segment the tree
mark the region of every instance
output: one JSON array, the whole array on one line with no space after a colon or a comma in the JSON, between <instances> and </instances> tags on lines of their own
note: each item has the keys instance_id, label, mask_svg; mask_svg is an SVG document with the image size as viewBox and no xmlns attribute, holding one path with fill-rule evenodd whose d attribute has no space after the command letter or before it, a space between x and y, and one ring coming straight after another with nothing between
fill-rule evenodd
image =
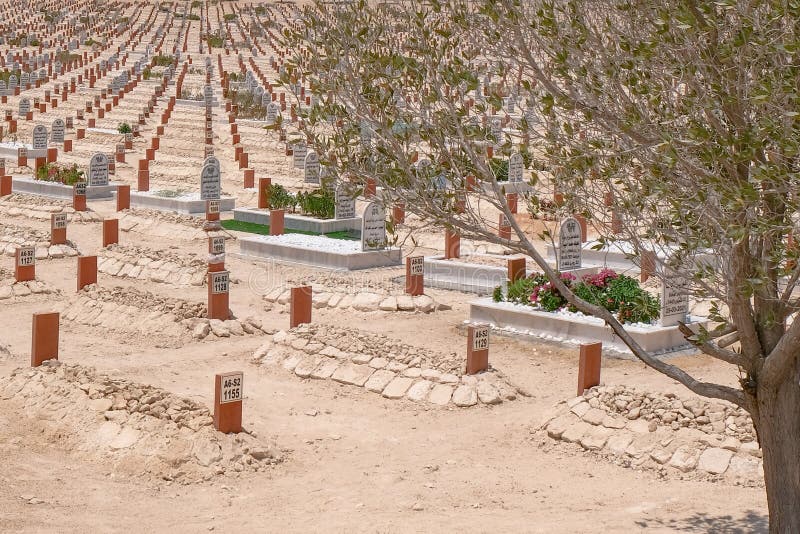
<instances>
[{"instance_id":1,"label":"tree","mask_svg":"<svg viewBox=\"0 0 800 534\"><path fill-rule=\"evenodd\" d=\"M320 100L303 114L304 127L333 176L358 183L372 176L383 186L385 203L401 202L421 219L471 237L505 245L530 256L567 300L582 312L602 318L641 361L699 394L735 403L751 413L762 449L772 532L800 532L800 321L793 321L799 306L795 293L800 271L792 235L796 226L798 176L800 3L741 0L648 2L630 0L434 1L410 2L329 4L319 1L305 7L302 20L283 32L284 45L294 53L284 81L305 77ZM606 244L626 242L637 256L658 251L659 272L680 274L694 298L710 301L715 328L697 330L682 324L682 332L699 350L729 365L739 375L740 388L704 382L643 350L609 311L575 297L512 216L490 151L502 159L518 149L532 160L530 190L523 197L530 213L540 213L555 191L561 193L558 215L583 214L603 233ZM502 214L513 229L512 240L498 238L498 214ZM510 106L524 106L524 113L506 116ZM609 213L624 224L613 233ZM499 131L494 117L506 122L511 130ZM468 192L470 176L478 185Z\"/></svg>"}]
</instances>

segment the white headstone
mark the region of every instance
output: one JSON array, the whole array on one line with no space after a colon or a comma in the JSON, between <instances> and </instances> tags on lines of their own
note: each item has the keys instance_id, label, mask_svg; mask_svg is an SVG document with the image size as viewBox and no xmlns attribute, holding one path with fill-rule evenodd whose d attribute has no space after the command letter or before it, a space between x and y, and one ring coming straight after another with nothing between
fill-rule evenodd
<instances>
[{"instance_id":1,"label":"white headstone","mask_svg":"<svg viewBox=\"0 0 800 534\"><path fill-rule=\"evenodd\" d=\"M88 180L89 186L103 186L108 185L109 179L109 159L107 155L102 153L97 153L92 156L89 165L89 176Z\"/></svg>"},{"instance_id":2,"label":"white headstone","mask_svg":"<svg viewBox=\"0 0 800 534\"><path fill-rule=\"evenodd\" d=\"M355 218L355 210L356 204L355 199L352 195L348 193L344 187L340 186L335 189L335 219L344 219Z\"/></svg>"},{"instance_id":3,"label":"white headstone","mask_svg":"<svg viewBox=\"0 0 800 534\"><path fill-rule=\"evenodd\" d=\"M47 128L43 125L36 125L33 130L32 135L32 149L37 150L47 149L48 143L48 133Z\"/></svg>"},{"instance_id":4,"label":"white headstone","mask_svg":"<svg viewBox=\"0 0 800 534\"><path fill-rule=\"evenodd\" d=\"M386 230L386 214L384 206L377 201L373 201L368 204L362 216L362 226L361 239L363 251L376 250L380 250L386 248L387 243Z\"/></svg>"},{"instance_id":5,"label":"white headstone","mask_svg":"<svg viewBox=\"0 0 800 534\"><path fill-rule=\"evenodd\" d=\"M30 112L30 108L31 104L29 98L22 98L19 102L19 113L20 117L24 117Z\"/></svg>"},{"instance_id":6,"label":"white headstone","mask_svg":"<svg viewBox=\"0 0 800 534\"><path fill-rule=\"evenodd\" d=\"M304 183L319 184L320 182L320 164L319 159L315 151L309 151L305 157L304 168Z\"/></svg>"},{"instance_id":7,"label":"white headstone","mask_svg":"<svg viewBox=\"0 0 800 534\"><path fill-rule=\"evenodd\" d=\"M274 123L277 119L277 117L280 112L280 107L274 102L270 102L267 106L267 113L266 120L270 123Z\"/></svg>"},{"instance_id":8,"label":"white headstone","mask_svg":"<svg viewBox=\"0 0 800 534\"><path fill-rule=\"evenodd\" d=\"M208 200L219 199L221 195L221 180L219 167L212 164L203 166L201 173L201 200Z\"/></svg>"},{"instance_id":9,"label":"white headstone","mask_svg":"<svg viewBox=\"0 0 800 534\"><path fill-rule=\"evenodd\" d=\"M51 142L55 144L59 144L64 142L65 130L65 123L63 119L58 118L53 121L51 129Z\"/></svg>"},{"instance_id":10,"label":"white headstone","mask_svg":"<svg viewBox=\"0 0 800 534\"><path fill-rule=\"evenodd\" d=\"M558 262L558 270L563 271L572 270L581 268L582 236L580 223L575 218L571 217L564 220L561 225L559 235Z\"/></svg>"},{"instance_id":11,"label":"white headstone","mask_svg":"<svg viewBox=\"0 0 800 534\"><path fill-rule=\"evenodd\" d=\"M689 297L687 289L688 284L686 278L674 270L664 267L663 272L661 299L661 317L660 322L661 326L673 326L686 321L689 310Z\"/></svg>"},{"instance_id":12,"label":"white headstone","mask_svg":"<svg viewBox=\"0 0 800 534\"><path fill-rule=\"evenodd\" d=\"M523 182L523 175L524 163L522 155L517 152L510 155L508 166L508 182Z\"/></svg>"},{"instance_id":13,"label":"white headstone","mask_svg":"<svg viewBox=\"0 0 800 534\"><path fill-rule=\"evenodd\" d=\"M298 142L293 145L293 166L296 168L303 168L305 163L305 159L307 154L307 145L303 142Z\"/></svg>"}]
</instances>

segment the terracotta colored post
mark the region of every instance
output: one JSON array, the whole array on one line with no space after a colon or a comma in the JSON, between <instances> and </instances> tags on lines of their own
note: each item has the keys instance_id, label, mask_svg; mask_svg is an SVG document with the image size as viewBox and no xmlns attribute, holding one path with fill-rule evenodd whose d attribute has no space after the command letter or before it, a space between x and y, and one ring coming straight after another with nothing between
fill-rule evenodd
<instances>
[{"instance_id":1,"label":"terracotta colored post","mask_svg":"<svg viewBox=\"0 0 800 534\"><path fill-rule=\"evenodd\" d=\"M13 181L11 176L7 175L2 175L4 176L0 176L0 197L10 195L12 192L12 185Z\"/></svg>"},{"instance_id":2,"label":"terracotta colored post","mask_svg":"<svg viewBox=\"0 0 800 534\"><path fill-rule=\"evenodd\" d=\"M484 371L488 369L489 337L489 332L490 328L488 324L468 325L466 373L470 375Z\"/></svg>"},{"instance_id":3,"label":"terracotta colored post","mask_svg":"<svg viewBox=\"0 0 800 534\"><path fill-rule=\"evenodd\" d=\"M460 234L456 231L446 230L445 233L445 252L444 250L445 259L449 259L460 258Z\"/></svg>"},{"instance_id":4,"label":"terracotta colored post","mask_svg":"<svg viewBox=\"0 0 800 534\"><path fill-rule=\"evenodd\" d=\"M72 145L73 141L70 139L64 139L63 149L65 153L68 153L72 152Z\"/></svg>"},{"instance_id":5,"label":"terracotta colored post","mask_svg":"<svg viewBox=\"0 0 800 534\"><path fill-rule=\"evenodd\" d=\"M271 178L259 178L258 195L258 209L269 209L269 191L271 184Z\"/></svg>"},{"instance_id":6,"label":"terracotta colored post","mask_svg":"<svg viewBox=\"0 0 800 534\"><path fill-rule=\"evenodd\" d=\"M377 185L376 184L376 179L368 178L365 186L364 193L364 197L368 199L375 198Z\"/></svg>"},{"instance_id":7,"label":"terracotta colored post","mask_svg":"<svg viewBox=\"0 0 800 534\"><path fill-rule=\"evenodd\" d=\"M647 281L649 277L655 274L656 268L656 256L654 251L642 251L640 255L640 282L643 283Z\"/></svg>"},{"instance_id":8,"label":"terracotta colored post","mask_svg":"<svg viewBox=\"0 0 800 534\"><path fill-rule=\"evenodd\" d=\"M399 203L393 206L392 218L395 224L403 224L405 221L405 203Z\"/></svg>"},{"instance_id":9,"label":"terracotta colored post","mask_svg":"<svg viewBox=\"0 0 800 534\"><path fill-rule=\"evenodd\" d=\"M229 271L220 271L218 272L207 272L208 292L208 319L228 320L230 318L229 301Z\"/></svg>"},{"instance_id":10,"label":"terracotta colored post","mask_svg":"<svg viewBox=\"0 0 800 534\"><path fill-rule=\"evenodd\" d=\"M59 323L60 315L57 311L48 313L34 313L32 323L32 337L31 360L31 366L36 367L40 366L42 362L52 359L58 359L59 331Z\"/></svg>"},{"instance_id":11,"label":"terracotta colored post","mask_svg":"<svg viewBox=\"0 0 800 534\"><path fill-rule=\"evenodd\" d=\"M580 226L581 230L581 242L585 244L588 240L588 226L587 221L585 217L581 215L575 215L574 217L578 222Z\"/></svg>"},{"instance_id":12,"label":"terracotta colored post","mask_svg":"<svg viewBox=\"0 0 800 534\"><path fill-rule=\"evenodd\" d=\"M510 283L526 277L527 273L526 266L526 258L522 257L514 258L508 260L507 264L508 280Z\"/></svg>"},{"instance_id":13,"label":"terracotta colored post","mask_svg":"<svg viewBox=\"0 0 800 534\"><path fill-rule=\"evenodd\" d=\"M139 170L137 180L137 190L140 192L145 192L149 191L149 170Z\"/></svg>"},{"instance_id":14,"label":"terracotta colored post","mask_svg":"<svg viewBox=\"0 0 800 534\"><path fill-rule=\"evenodd\" d=\"M244 169L248 167L248 157L249 159L248 153L244 152L243 151L239 158L239 169Z\"/></svg>"},{"instance_id":15,"label":"terracotta colored post","mask_svg":"<svg viewBox=\"0 0 800 534\"><path fill-rule=\"evenodd\" d=\"M215 387L213 420L215 429L220 432L227 433L240 433L242 428L243 372L230 372L215 375Z\"/></svg>"},{"instance_id":16,"label":"terracotta colored post","mask_svg":"<svg viewBox=\"0 0 800 534\"><path fill-rule=\"evenodd\" d=\"M406 257L406 279L405 292L412 296L424 295L424 256L417 256L415 257Z\"/></svg>"},{"instance_id":17,"label":"terracotta colored post","mask_svg":"<svg viewBox=\"0 0 800 534\"><path fill-rule=\"evenodd\" d=\"M21 282L30 281L35 279L35 248L32 246L25 246L19 247L15 250L15 278L16 282Z\"/></svg>"},{"instance_id":18,"label":"terracotta colored post","mask_svg":"<svg viewBox=\"0 0 800 534\"><path fill-rule=\"evenodd\" d=\"M220 200L206 200L206 221L220 221Z\"/></svg>"},{"instance_id":19,"label":"terracotta colored post","mask_svg":"<svg viewBox=\"0 0 800 534\"><path fill-rule=\"evenodd\" d=\"M117 187L116 208L117 211L121 211L130 208L130 185L120 185Z\"/></svg>"},{"instance_id":20,"label":"terracotta colored post","mask_svg":"<svg viewBox=\"0 0 800 534\"><path fill-rule=\"evenodd\" d=\"M118 233L119 223L118 219L103 219L103 248L104 248L112 244L117 244L119 239L118 238Z\"/></svg>"},{"instance_id":21,"label":"terracotta colored post","mask_svg":"<svg viewBox=\"0 0 800 534\"><path fill-rule=\"evenodd\" d=\"M284 220L285 214L284 210L270 210L270 235L276 236L279 235L283 235L285 231L285 227Z\"/></svg>"},{"instance_id":22,"label":"terracotta colored post","mask_svg":"<svg viewBox=\"0 0 800 534\"><path fill-rule=\"evenodd\" d=\"M244 169L244 182L243 186L247 189L254 188L255 184L255 173L254 169Z\"/></svg>"},{"instance_id":23,"label":"terracotta colored post","mask_svg":"<svg viewBox=\"0 0 800 534\"><path fill-rule=\"evenodd\" d=\"M97 283L97 256L79 256L77 259L77 291L79 291L86 286Z\"/></svg>"},{"instance_id":24,"label":"terracotta colored post","mask_svg":"<svg viewBox=\"0 0 800 534\"><path fill-rule=\"evenodd\" d=\"M583 395L586 389L599 385L600 381L601 360L602 352L602 343L597 342L588 344L581 344L580 348L577 396Z\"/></svg>"},{"instance_id":25,"label":"terracotta colored post","mask_svg":"<svg viewBox=\"0 0 800 534\"><path fill-rule=\"evenodd\" d=\"M67 213L55 213L51 215L51 236L50 245L57 245L66 244L67 226Z\"/></svg>"},{"instance_id":26,"label":"terracotta colored post","mask_svg":"<svg viewBox=\"0 0 800 534\"><path fill-rule=\"evenodd\" d=\"M617 235L622 233L622 220L615 209L612 212L611 226L611 230L612 234Z\"/></svg>"},{"instance_id":27,"label":"terracotta colored post","mask_svg":"<svg viewBox=\"0 0 800 534\"><path fill-rule=\"evenodd\" d=\"M502 239L507 240L511 240L511 227L507 218L502 212L499 216L498 236Z\"/></svg>"},{"instance_id":28,"label":"terracotta colored post","mask_svg":"<svg viewBox=\"0 0 800 534\"><path fill-rule=\"evenodd\" d=\"M312 286L291 287L290 308L290 329L302 324L311 323L312 295Z\"/></svg>"},{"instance_id":29,"label":"terracotta colored post","mask_svg":"<svg viewBox=\"0 0 800 534\"><path fill-rule=\"evenodd\" d=\"M53 163L57 161L58 152L57 148L53 147L47 149L47 158L46 158L48 163Z\"/></svg>"},{"instance_id":30,"label":"terracotta colored post","mask_svg":"<svg viewBox=\"0 0 800 534\"><path fill-rule=\"evenodd\" d=\"M506 201L510 211L513 214L517 214L518 210L518 193L506 193Z\"/></svg>"}]
</instances>

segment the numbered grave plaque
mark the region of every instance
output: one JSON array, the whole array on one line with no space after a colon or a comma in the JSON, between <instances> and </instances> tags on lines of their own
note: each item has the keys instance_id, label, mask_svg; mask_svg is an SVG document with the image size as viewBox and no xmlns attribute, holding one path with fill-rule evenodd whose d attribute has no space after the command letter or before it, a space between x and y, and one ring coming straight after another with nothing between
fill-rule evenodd
<instances>
[{"instance_id":1,"label":"numbered grave plaque","mask_svg":"<svg viewBox=\"0 0 800 534\"><path fill-rule=\"evenodd\" d=\"M220 236L216 237L211 237L211 254L219 255L225 253L225 238Z\"/></svg>"},{"instance_id":2,"label":"numbered grave plaque","mask_svg":"<svg viewBox=\"0 0 800 534\"><path fill-rule=\"evenodd\" d=\"M85 196L86 192L87 182L77 182L74 186L74 195L77 196Z\"/></svg>"},{"instance_id":3,"label":"numbered grave plaque","mask_svg":"<svg viewBox=\"0 0 800 534\"><path fill-rule=\"evenodd\" d=\"M223 294L229 292L229 271L221 271L212 273L211 272L212 294Z\"/></svg>"},{"instance_id":4,"label":"numbered grave plaque","mask_svg":"<svg viewBox=\"0 0 800 534\"><path fill-rule=\"evenodd\" d=\"M57 213L59 214L54 214L53 219L53 223L52 225L53 229L65 229L67 226L67 213Z\"/></svg>"},{"instance_id":5,"label":"numbered grave plaque","mask_svg":"<svg viewBox=\"0 0 800 534\"><path fill-rule=\"evenodd\" d=\"M17 265L20 267L24 267L31 266L35 264L35 247L29 246L24 246L19 249L18 261Z\"/></svg>"},{"instance_id":6,"label":"numbered grave plaque","mask_svg":"<svg viewBox=\"0 0 800 534\"><path fill-rule=\"evenodd\" d=\"M485 350L489 348L489 325L478 325L474 328L473 339L473 347L472 347L474 351Z\"/></svg>"},{"instance_id":7,"label":"numbered grave plaque","mask_svg":"<svg viewBox=\"0 0 800 534\"><path fill-rule=\"evenodd\" d=\"M410 258L410 275L415 276L419 276L423 275L424 269L424 256L418 256Z\"/></svg>"},{"instance_id":8,"label":"numbered grave plaque","mask_svg":"<svg viewBox=\"0 0 800 534\"><path fill-rule=\"evenodd\" d=\"M220 375L221 379L220 404L239 402L243 400L243 372L233 372Z\"/></svg>"}]
</instances>

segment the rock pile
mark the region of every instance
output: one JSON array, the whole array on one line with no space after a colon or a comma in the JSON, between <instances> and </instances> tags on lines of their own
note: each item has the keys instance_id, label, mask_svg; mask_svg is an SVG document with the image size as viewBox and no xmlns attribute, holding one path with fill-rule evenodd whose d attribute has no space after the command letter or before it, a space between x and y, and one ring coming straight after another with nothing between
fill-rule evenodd
<instances>
[{"instance_id":1,"label":"rock pile","mask_svg":"<svg viewBox=\"0 0 800 534\"><path fill-rule=\"evenodd\" d=\"M130 209L122 212L119 221L119 229L123 232L134 232L159 237L189 241L206 239L212 233L207 233L202 230L204 219L187 215L143 209Z\"/></svg>"},{"instance_id":2,"label":"rock pile","mask_svg":"<svg viewBox=\"0 0 800 534\"><path fill-rule=\"evenodd\" d=\"M189 483L224 474L262 470L281 461L283 455L275 446L246 433L227 435L215 431L208 408L158 388L107 376L91 368L50 361L39 367L19 369L0 379L0 402L5 413L18 412L21 424L38 426L52 437L52 443L68 451L102 457L104 462L110 462L115 472L123 471L133 475L144 473L150 476Z\"/></svg>"},{"instance_id":3,"label":"rock pile","mask_svg":"<svg viewBox=\"0 0 800 534\"><path fill-rule=\"evenodd\" d=\"M197 302L191 302L178 298L161 296L134 288L114 287L110 288L91 285L86 287L61 307L62 319L93 327L101 326L108 331L127 335L137 334L145 344L178 345L192 337L202 340L212 334L219 338L242 335L260 335L262 331L261 321L253 318L223 320L208 320L206 304Z\"/></svg>"},{"instance_id":4,"label":"rock pile","mask_svg":"<svg viewBox=\"0 0 800 534\"><path fill-rule=\"evenodd\" d=\"M15 282L13 273L8 273L0 269L0 300L23 298L33 295L40 295L44 296L59 292L43 282L35 280L24 282Z\"/></svg>"},{"instance_id":5,"label":"rock pile","mask_svg":"<svg viewBox=\"0 0 800 534\"><path fill-rule=\"evenodd\" d=\"M681 399L674 395L639 391L623 386L602 386L591 389L583 396L574 398L560 407L559 413L544 426L548 436L556 440L580 445L583 449L607 458L619 465L656 471L665 477L722 479L735 484L752 486L763 484L763 469L760 458L761 454L750 418L744 410L723 402L708 402L697 399Z\"/></svg>"},{"instance_id":6,"label":"rock pile","mask_svg":"<svg viewBox=\"0 0 800 534\"><path fill-rule=\"evenodd\" d=\"M0 200L0 215L11 217L17 217L45 221L49 221L52 213L68 213L69 223L96 222L102 220L101 216L92 211L76 212L72 207L70 202L49 198L15 193Z\"/></svg>"},{"instance_id":7,"label":"rock pile","mask_svg":"<svg viewBox=\"0 0 800 534\"><path fill-rule=\"evenodd\" d=\"M0 253L4 253L7 256L14 257L16 250L19 246L35 246L35 256L37 260L52 259L57 259L65 257L72 257L78 255L78 249L69 239L65 245L50 245L50 233L25 227L4 224L0 230Z\"/></svg>"},{"instance_id":8,"label":"rock pile","mask_svg":"<svg viewBox=\"0 0 800 534\"><path fill-rule=\"evenodd\" d=\"M112 276L150 281L160 283L167 283L180 286L201 286L206 283L207 267L207 262L198 258L170 252L166 250L154 250L142 247L122 246L117 244L108 247L99 253L98 262L98 271Z\"/></svg>"},{"instance_id":9,"label":"rock pile","mask_svg":"<svg viewBox=\"0 0 800 534\"><path fill-rule=\"evenodd\" d=\"M472 376L464 374L464 357L455 353L441 354L404 344L381 335L366 333L353 329L314 324L298 326L288 331L280 331L254 353L254 362L265 365L279 365L301 378L326 379L363 388L389 399L403 399L443 406L467 407L482 404L492 405L516 399L521 392L494 369Z\"/></svg>"},{"instance_id":10,"label":"rock pile","mask_svg":"<svg viewBox=\"0 0 800 534\"><path fill-rule=\"evenodd\" d=\"M348 309L361 312L375 312L379 311L392 312L396 311L429 313L439 310L450 309L450 306L436 302L433 298L427 295L422 295L413 297L406 294L392 294L386 291L376 292L377 290L353 292L343 291L339 288L331 288L312 285L312 304L314 308L319 309L323 308ZM268 311L274 304L287 305L290 300L290 288L282 286L269 291L263 298Z\"/></svg>"}]
</instances>

